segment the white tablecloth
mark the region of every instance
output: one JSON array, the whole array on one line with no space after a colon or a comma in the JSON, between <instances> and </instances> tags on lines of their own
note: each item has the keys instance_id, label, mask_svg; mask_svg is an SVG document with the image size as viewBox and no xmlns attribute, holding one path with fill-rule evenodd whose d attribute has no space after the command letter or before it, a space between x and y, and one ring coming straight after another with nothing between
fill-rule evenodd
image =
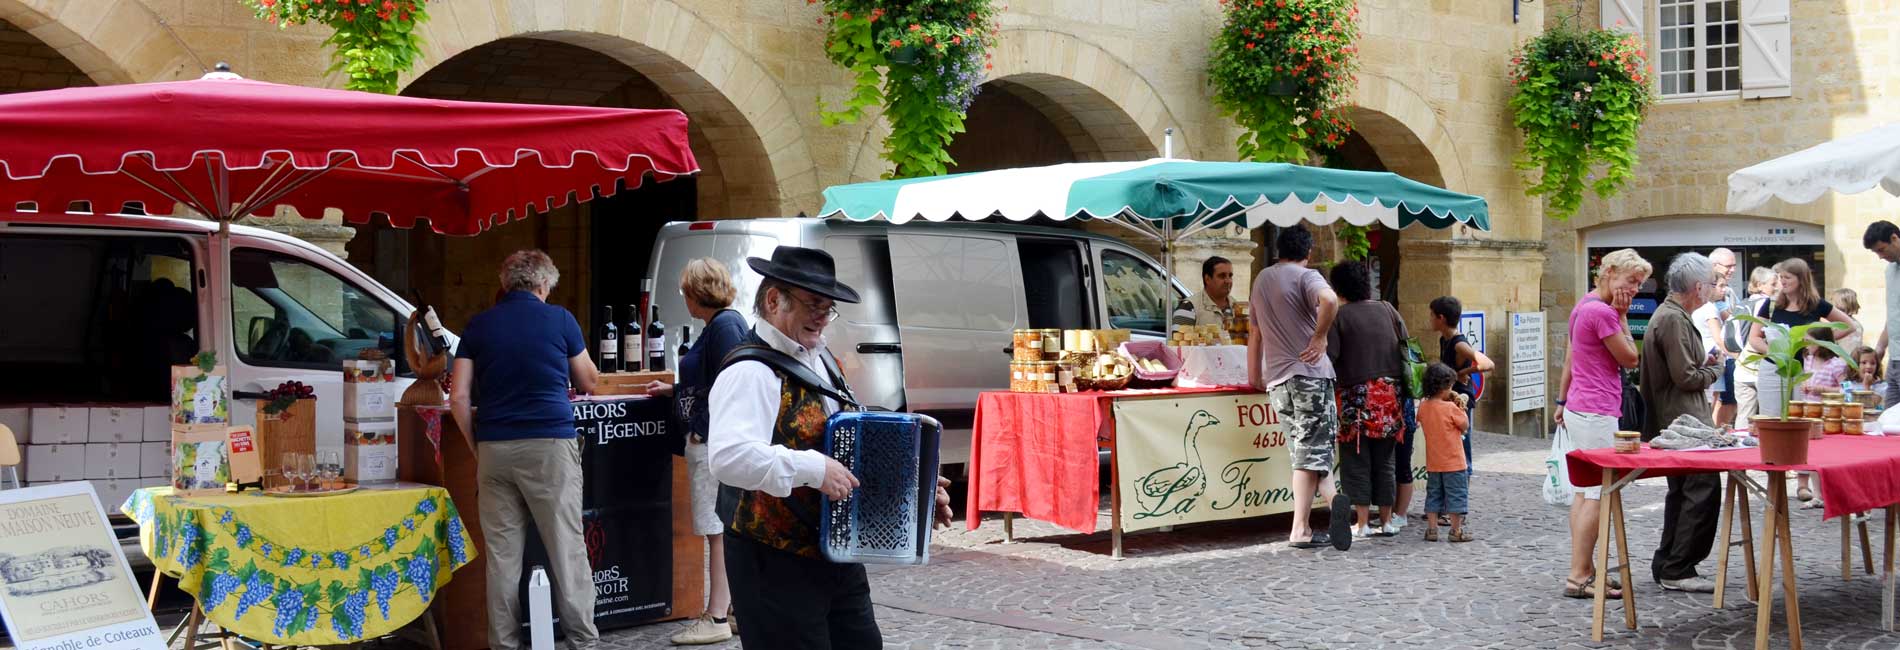
<instances>
[{"instance_id":1,"label":"white tablecloth","mask_svg":"<svg viewBox=\"0 0 1900 650\"><path fill-rule=\"evenodd\" d=\"M1173 348L1184 362L1175 383L1177 387L1194 388L1247 386L1247 347L1243 345L1223 345L1219 346L1189 346Z\"/></svg>"}]
</instances>

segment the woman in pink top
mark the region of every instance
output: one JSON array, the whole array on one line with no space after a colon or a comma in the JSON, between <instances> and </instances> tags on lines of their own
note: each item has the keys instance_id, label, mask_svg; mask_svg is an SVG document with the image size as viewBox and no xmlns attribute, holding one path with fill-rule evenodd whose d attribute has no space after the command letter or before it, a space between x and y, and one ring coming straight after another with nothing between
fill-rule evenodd
<instances>
[{"instance_id":1,"label":"woman in pink top","mask_svg":"<svg viewBox=\"0 0 1900 650\"><path fill-rule=\"evenodd\" d=\"M1569 320L1570 345L1560 386L1556 423L1567 431L1573 450L1612 447L1622 404L1621 369L1637 367L1638 352L1627 324L1626 315L1639 288L1652 273L1652 266L1632 249L1620 249L1604 256L1596 273L1596 288L1574 307ZM1587 598L1595 595L1593 556L1598 527L1600 487L1577 488L1569 511L1572 554L1563 594L1573 598ZM1613 582L1608 586L1611 597L1620 597L1620 585Z\"/></svg>"}]
</instances>

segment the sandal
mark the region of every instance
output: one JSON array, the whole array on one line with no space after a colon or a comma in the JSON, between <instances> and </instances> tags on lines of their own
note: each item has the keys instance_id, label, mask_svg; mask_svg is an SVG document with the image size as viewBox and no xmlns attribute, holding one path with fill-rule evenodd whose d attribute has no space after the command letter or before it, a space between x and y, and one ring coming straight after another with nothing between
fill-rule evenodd
<instances>
[{"instance_id":1,"label":"sandal","mask_svg":"<svg viewBox=\"0 0 1900 650\"><path fill-rule=\"evenodd\" d=\"M1803 501L1809 501L1814 499L1814 495L1810 488L1806 487L1799 487L1796 493L1797 499Z\"/></svg>"},{"instance_id":2,"label":"sandal","mask_svg":"<svg viewBox=\"0 0 1900 650\"><path fill-rule=\"evenodd\" d=\"M1425 530L1423 540L1429 542L1435 542L1439 541L1439 535L1437 527L1430 527Z\"/></svg>"},{"instance_id":3,"label":"sandal","mask_svg":"<svg viewBox=\"0 0 1900 650\"><path fill-rule=\"evenodd\" d=\"M1562 595L1567 598L1578 599L1592 599L1598 594L1594 582L1595 578L1593 576L1585 579L1581 584L1566 578L1565 585ZM1606 598L1616 599L1622 597L1621 589L1612 585Z\"/></svg>"},{"instance_id":4,"label":"sandal","mask_svg":"<svg viewBox=\"0 0 1900 650\"><path fill-rule=\"evenodd\" d=\"M1451 543L1460 543L1473 541L1476 538L1466 531L1462 530L1455 530L1449 533L1448 540Z\"/></svg>"}]
</instances>

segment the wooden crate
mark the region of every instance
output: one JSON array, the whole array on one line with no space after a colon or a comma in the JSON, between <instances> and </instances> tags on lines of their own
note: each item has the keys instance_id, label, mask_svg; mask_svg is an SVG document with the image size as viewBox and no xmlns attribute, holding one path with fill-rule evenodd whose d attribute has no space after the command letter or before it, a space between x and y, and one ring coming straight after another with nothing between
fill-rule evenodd
<instances>
[{"instance_id":1,"label":"wooden crate","mask_svg":"<svg viewBox=\"0 0 1900 650\"><path fill-rule=\"evenodd\" d=\"M594 395L646 395L646 386L653 381L672 383L676 380L674 371L659 371L655 372L633 372L607 373L600 375Z\"/></svg>"},{"instance_id":2,"label":"wooden crate","mask_svg":"<svg viewBox=\"0 0 1900 650\"><path fill-rule=\"evenodd\" d=\"M257 405L257 439L263 471L263 482L266 489L275 488L290 483L282 476L282 454L289 452L315 454L315 413L316 405L314 399L298 399L284 414L266 415L263 411L264 400L260 400Z\"/></svg>"}]
</instances>

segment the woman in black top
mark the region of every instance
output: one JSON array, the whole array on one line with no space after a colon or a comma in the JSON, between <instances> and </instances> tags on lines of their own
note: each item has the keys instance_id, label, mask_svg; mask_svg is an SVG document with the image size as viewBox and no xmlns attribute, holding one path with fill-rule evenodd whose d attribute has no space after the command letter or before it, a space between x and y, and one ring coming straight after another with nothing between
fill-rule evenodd
<instances>
[{"instance_id":1,"label":"woman in black top","mask_svg":"<svg viewBox=\"0 0 1900 650\"><path fill-rule=\"evenodd\" d=\"M1337 375L1339 470L1342 488L1354 507L1356 518L1352 533L1355 538L1395 535L1400 529L1389 521L1395 504L1396 478L1393 450L1405 433L1399 386L1405 368L1399 345L1407 336L1402 319L1391 305L1372 298L1369 267L1361 262L1346 262L1333 267L1330 281L1343 301L1328 333L1327 351ZM1371 522L1370 506L1379 506L1387 521Z\"/></svg>"},{"instance_id":2,"label":"woman in black top","mask_svg":"<svg viewBox=\"0 0 1900 650\"><path fill-rule=\"evenodd\" d=\"M1845 312L1822 298L1814 284L1809 266L1800 258L1790 258L1773 266L1777 279L1777 290L1774 299L1765 303L1756 315L1773 323L1793 327L1821 322L1848 324L1848 330L1835 332L1835 339L1839 340L1859 334L1856 323ZM1757 392L1760 413L1765 416L1780 416L1786 408L1782 378L1776 373L1773 365L1764 360L1758 366ZM1751 326L1749 348L1757 354L1766 353L1768 344L1766 328L1758 324ZM1814 502L1814 495L1808 484L1809 476L1802 472L1798 477L1797 498L1805 502Z\"/></svg>"}]
</instances>

